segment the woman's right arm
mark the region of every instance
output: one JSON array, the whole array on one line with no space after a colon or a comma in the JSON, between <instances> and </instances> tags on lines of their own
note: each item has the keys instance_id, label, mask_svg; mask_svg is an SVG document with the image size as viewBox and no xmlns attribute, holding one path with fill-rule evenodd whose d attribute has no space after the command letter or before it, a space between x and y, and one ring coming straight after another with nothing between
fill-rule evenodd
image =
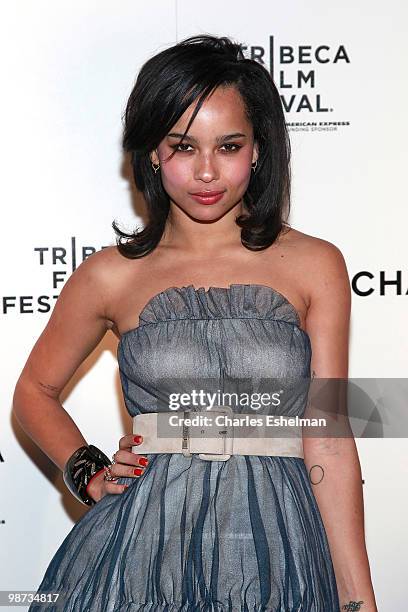
<instances>
[{"instance_id":1,"label":"woman's right arm","mask_svg":"<svg viewBox=\"0 0 408 612\"><path fill-rule=\"evenodd\" d=\"M109 263L113 252L108 248L92 255L82 262L67 280L60 293L47 324L31 351L16 384L13 397L13 412L23 429L52 461L62 470L73 452L87 443L75 423L60 403L60 394L79 366L99 343L109 328L109 321L107 314Z\"/></svg>"}]
</instances>

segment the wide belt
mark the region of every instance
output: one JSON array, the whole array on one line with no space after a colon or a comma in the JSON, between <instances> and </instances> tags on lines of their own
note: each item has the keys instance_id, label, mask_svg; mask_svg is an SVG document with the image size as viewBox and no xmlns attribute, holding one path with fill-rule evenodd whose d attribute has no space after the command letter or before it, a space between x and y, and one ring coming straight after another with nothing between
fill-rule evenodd
<instances>
[{"instance_id":1,"label":"wide belt","mask_svg":"<svg viewBox=\"0 0 408 612\"><path fill-rule=\"evenodd\" d=\"M301 428L294 426L285 429L285 437L272 437L270 428L267 424L250 428L244 437L238 435L241 428L229 423L231 419L248 417L253 419L255 415L258 419L263 416L246 413L233 413L231 406L214 406L210 410L198 411L187 410L140 414L133 417L133 433L143 436L143 441L139 444L132 447L132 451L137 454L179 453L187 457L197 454L200 459L215 461L226 461L233 455L283 456L304 458L303 443ZM212 426L188 426L184 424L184 419L190 419L199 415L211 417ZM216 426L215 420L219 414L222 419L222 426ZM176 424L169 426L169 416L176 417ZM265 435L266 427L270 431Z\"/></svg>"}]
</instances>

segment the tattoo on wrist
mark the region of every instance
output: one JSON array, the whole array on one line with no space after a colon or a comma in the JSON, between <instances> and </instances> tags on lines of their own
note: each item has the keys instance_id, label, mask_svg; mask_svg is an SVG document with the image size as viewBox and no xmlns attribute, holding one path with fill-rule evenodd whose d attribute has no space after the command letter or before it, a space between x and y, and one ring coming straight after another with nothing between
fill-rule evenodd
<instances>
[{"instance_id":1,"label":"tattoo on wrist","mask_svg":"<svg viewBox=\"0 0 408 612\"><path fill-rule=\"evenodd\" d=\"M342 610L346 610L348 612L356 612L360 610L364 602L362 601L350 601L349 603L342 606Z\"/></svg>"},{"instance_id":2,"label":"tattoo on wrist","mask_svg":"<svg viewBox=\"0 0 408 612\"><path fill-rule=\"evenodd\" d=\"M311 467L309 471L309 477L311 484L315 485L320 483L323 479L324 475L324 471L323 467L317 464ZM312 477L312 470L314 470L313 476L313 480Z\"/></svg>"}]
</instances>

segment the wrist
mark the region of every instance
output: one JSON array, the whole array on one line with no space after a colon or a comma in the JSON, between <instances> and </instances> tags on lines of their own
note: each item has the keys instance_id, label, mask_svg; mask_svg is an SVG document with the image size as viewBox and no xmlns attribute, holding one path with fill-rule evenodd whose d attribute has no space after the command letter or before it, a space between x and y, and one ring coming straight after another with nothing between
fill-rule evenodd
<instances>
[{"instance_id":1,"label":"wrist","mask_svg":"<svg viewBox=\"0 0 408 612\"><path fill-rule=\"evenodd\" d=\"M68 488L75 497L84 504L91 506L97 502L87 493L87 487L92 477L103 468L111 464L107 456L99 449L93 445L84 445L75 451L68 460L64 468L63 475L64 481Z\"/></svg>"},{"instance_id":2,"label":"wrist","mask_svg":"<svg viewBox=\"0 0 408 612\"><path fill-rule=\"evenodd\" d=\"M105 468L102 468L94 474L89 481L86 490L87 495L91 497L94 501L98 501L95 497L95 493L97 489L97 486L101 478L98 478L103 476L105 472Z\"/></svg>"},{"instance_id":3,"label":"wrist","mask_svg":"<svg viewBox=\"0 0 408 612\"><path fill-rule=\"evenodd\" d=\"M340 608L341 612L378 612L375 600L373 589L369 588L370 589L354 589L338 590Z\"/></svg>"}]
</instances>

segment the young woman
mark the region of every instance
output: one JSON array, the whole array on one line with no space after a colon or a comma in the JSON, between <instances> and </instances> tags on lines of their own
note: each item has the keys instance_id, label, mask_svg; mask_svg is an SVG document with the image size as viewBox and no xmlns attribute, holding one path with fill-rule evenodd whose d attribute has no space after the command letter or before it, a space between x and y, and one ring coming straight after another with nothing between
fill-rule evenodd
<instances>
[{"instance_id":1,"label":"young woman","mask_svg":"<svg viewBox=\"0 0 408 612\"><path fill-rule=\"evenodd\" d=\"M291 228L287 222L290 197L290 146L279 93L266 69L243 56L240 46L226 37L193 36L151 58L142 68L129 99L125 115L124 148L131 156L135 183L146 199L149 217L144 230L129 235L113 224L119 242L86 259L66 282L47 325L30 354L16 386L13 408L22 426L64 474L69 489L91 509L71 530L51 561L38 591L60 593L57 603L31 604L30 611L48 608L67 611L207 611L337 612L341 609L374 612L376 607L365 543L360 465L353 438L304 437L300 446L286 439L246 440L246 447L235 440L232 454L189 453L159 437L152 438L147 419L169 411L169 396L200 388L214 392L248 390L253 380L292 377L347 378L350 289L344 257L335 245ZM134 433L122 437L112 461L85 439L59 401L60 393L79 366L109 329L119 337L118 362L127 410L150 433L148 442ZM288 416L302 415L306 407L303 395L286 406ZM249 413L248 407L237 406L233 413Z\"/></svg>"}]
</instances>

